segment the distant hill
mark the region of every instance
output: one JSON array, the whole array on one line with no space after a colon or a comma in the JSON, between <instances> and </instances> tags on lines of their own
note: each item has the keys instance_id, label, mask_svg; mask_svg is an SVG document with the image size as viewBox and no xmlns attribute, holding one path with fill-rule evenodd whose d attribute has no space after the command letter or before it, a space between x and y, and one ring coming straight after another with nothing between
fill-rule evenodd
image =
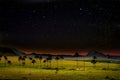
<instances>
[{"instance_id":1,"label":"distant hill","mask_svg":"<svg viewBox=\"0 0 120 80\"><path fill-rule=\"evenodd\" d=\"M0 48L0 55L1 55L5 56L3 55L10 56L15 56L19 55L23 55L25 54L13 48L1 47Z\"/></svg>"},{"instance_id":2,"label":"distant hill","mask_svg":"<svg viewBox=\"0 0 120 80\"><path fill-rule=\"evenodd\" d=\"M102 53L95 50L93 50L89 52L86 56L91 57L95 56L98 57L104 57L106 56Z\"/></svg>"}]
</instances>

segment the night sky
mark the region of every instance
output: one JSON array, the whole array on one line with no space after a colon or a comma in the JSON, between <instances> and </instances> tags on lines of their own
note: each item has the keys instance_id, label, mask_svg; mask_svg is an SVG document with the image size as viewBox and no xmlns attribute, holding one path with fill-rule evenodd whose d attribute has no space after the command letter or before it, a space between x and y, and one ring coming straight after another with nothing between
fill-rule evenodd
<instances>
[{"instance_id":1,"label":"night sky","mask_svg":"<svg viewBox=\"0 0 120 80\"><path fill-rule=\"evenodd\" d=\"M38 50L51 49L55 50L64 49L76 50L77 49L85 49L83 50L91 49L112 50L119 50L120 48L120 0L0 0L0 44L1 46L5 46L14 47L20 49L34 49Z\"/></svg>"}]
</instances>

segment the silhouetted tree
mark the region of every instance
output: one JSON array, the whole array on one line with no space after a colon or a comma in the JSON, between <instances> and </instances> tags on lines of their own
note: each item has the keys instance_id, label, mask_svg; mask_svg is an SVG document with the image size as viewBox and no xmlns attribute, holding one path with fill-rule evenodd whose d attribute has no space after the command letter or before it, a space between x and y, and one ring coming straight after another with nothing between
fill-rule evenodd
<instances>
[{"instance_id":1,"label":"silhouetted tree","mask_svg":"<svg viewBox=\"0 0 120 80\"><path fill-rule=\"evenodd\" d=\"M4 56L4 58L7 62L8 59L7 56Z\"/></svg>"},{"instance_id":2,"label":"silhouetted tree","mask_svg":"<svg viewBox=\"0 0 120 80\"><path fill-rule=\"evenodd\" d=\"M85 56L83 56L84 67L84 71L86 66L85 65Z\"/></svg>"},{"instance_id":3,"label":"silhouetted tree","mask_svg":"<svg viewBox=\"0 0 120 80\"><path fill-rule=\"evenodd\" d=\"M55 59L57 62L56 61L57 65L57 69L58 67L58 60L60 59L57 55Z\"/></svg>"},{"instance_id":4,"label":"silhouetted tree","mask_svg":"<svg viewBox=\"0 0 120 80\"><path fill-rule=\"evenodd\" d=\"M52 56L48 56L47 59L47 63L50 63L50 67L51 69L51 64ZM47 66L48 68L48 65Z\"/></svg>"},{"instance_id":5,"label":"silhouetted tree","mask_svg":"<svg viewBox=\"0 0 120 80\"><path fill-rule=\"evenodd\" d=\"M30 54L35 55L37 54L33 52L33 53Z\"/></svg>"},{"instance_id":6,"label":"silhouetted tree","mask_svg":"<svg viewBox=\"0 0 120 80\"><path fill-rule=\"evenodd\" d=\"M47 61L46 59L43 60L44 65L44 67Z\"/></svg>"},{"instance_id":7,"label":"silhouetted tree","mask_svg":"<svg viewBox=\"0 0 120 80\"><path fill-rule=\"evenodd\" d=\"M9 60L8 59L7 64L11 65L13 63Z\"/></svg>"},{"instance_id":8,"label":"silhouetted tree","mask_svg":"<svg viewBox=\"0 0 120 80\"><path fill-rule=\"evenodd\" d=\"M4 56L5 63L4 63L6 67L7 60L8 60L7 56Z\"/></svg>"},{"instance_id":9,"label":"silhouetted tree","mask_svg":"<svg viewBox=\"0 0 120 80\"><path fill-rule=\"evenodd\" d=\"M30 62L29 63L31 68L31 64L33 63L31 63L33 59L32 57L29 57Z\"/></svg>"},{"instance_id":10,"label":"silhouetted tree","mask_svg":"<svg viewBox=\"0 0 120 80\"><path fill-rule=\"evenodd\" d=\"M41 67L42 61L42 56L39 56L40 63L40 67Z\"/></svg>"},{"instance_id":11,"label":"silhouetted tree","mask_svg":"<svg viewBox=\"0 0 120 80\"><path fill-rule=\"evenodd\" d=\"M62 61L62 69L63 67L63 61L64 57L62 56L60 56L60 58Z\"/></svg>"},{"instance_id":12,"label":"silhouetted tree","mask_svg":"<svg viewBox=\"0 0 120 80\"><path fill-rule=\"evenodd\" d=\"M34 59L35 57L35 61L36 63L39 59L39 55L38 55L35 53Z\"/></svg>"},{"instance_id":13,"label":"silhouetted tree","mask_svg":"<svg viewBox=\"0 0 120 80\"><path fill-rule=\"evenodd\" d=\"M38 59L40 57L37 55L35 55L35 58Z\"/></svg>"},{"instance_id":14,"label":"silhouetted tree","mask_svg":"<svg viewBox=\"0 0 120 80\"><path fill-rule=\"evenodd\" d=\"M22 66L25 66L26 62L25 64L26 57L24 55L21 60L22 60Z\"/></svg>"},{"instance_id":15,"label":"silhouetted tree","mask_svg":"<svg viewBox=\"0 0 120 80\"><path fill-rule=\"evenodd\" d=\"M109 65L110 61L109 58L110 60L110 55L108 53L106 56L108 60L107 63L107 70L109 70Z\"/></svg>"},{"instance_id":16,"label":"silhouetted tree","mask_svg":"<svg viewBox=\"0 0 120 80\"><path fill-rule=\"evenodd\" d=\"M93 59L97 59L97 57L95 56L93 56Z\"/></svg>"},{"instance_id":17,"label":"silhouetted tree","mask_svg":"<svg viewBox=\"0 0 120 80\"><path fill-rule=\"evenodd\" d=\"M19 65L22 60L22 56L20 56L18 57Z\"/></svg>"},{"instance_id":18,"label":"silhouetted tree","mask_svg":"<svg viewBox=\"0 0 120 80\"><path fill-rule=\"evenodd\" d=\"M27 60L23 57L22 60L23 61Z\"/></svg>"},{"instance_id":19,"label":"silhouetted tree","mask_svg":"<svg viewBox=\"0 0 120 80\"><path fill-rule=\"evenodd\" d=\"M18 61L21 61L22 60L22 56L19 56L18 59Z\"/></svg>"},{"instance_id":20,"label":"silhouetted tree","mask_svg":"<svg viewBox=\"0 0 120 80\"><path fill-rule=\"evenodd\" d=\"M28 56L24 56L22 57L26 59L27 57Z\"/></svg>"},{"instance_id":21,"label":"silhouetted tree","mask_svg":"<svg viewBox=\"0 0 120 80\"><path fill-rule=\"evenodd\" d=\"M95 66L95 65L97 61L96 62L97 57L95 56L93 56L93 60L92 58L91 62L93 65L94 68Z\"/></svg>"},{"instance_id":22,"label":"silhouetted tree","mask_svg":"<svg viewBox=\"0 0 120 80\"><path fill-rule=\"evenodd\" d=\"M91 60L91 62L94 66L95 68L96 60Z\"/></svg>"},{"instance_id":23,"label":"silhouetted tree","mask_svg":"<svg viewBox=\"0 0 120 80\"><path fill-rule=\"evenodd\" d=\"M24 65L26 64L24 60L22 63L22 66L26 66Z\"/></svg>"},{"instance_id":24,"label":"silhouetted tree","mask_svg":"<svg viewBox=\"0 0 120 80\"><path fill-rule=\"evenodd\" d=\"M60 69L56 68L56 72L55 73L57 74L59 70Z\"/></svg>"},{"instance_id":25,"label":"silhouetted tree","mask_svg":"<svg viewBox=\"0 0 120 80\"><path fill-rule=\"evenodd\" d=\"M19 73L21 69L21 65L22 67L24 64L22 61L22 56L19 56L18 59L20 68L19 69Z\"/></svg>"},{"instance_id":26,"label":"silhouetted tree","mask_svg":"<svg viewBox=\"0 0 120 80\"><path fill-rule=\"evenodd\" d=\"M76 66L78 69L78 63L79 53L77 52L75 52L74 56L77 57L76 60Z\"/></svg>"},{"instance_id":27,"label":"silhouetted tree","mask_svg":"<svg viewBox=\"0 0 120 80\"><path fill-rule=\"evenodd\" d=\"M29 60L32 60L32 57L29 57Z\"/></svg>"},{"instance_id":28,"label":"silhouetted tree","mask_svg":"<svg viewBox=\"0 0 120 80\"><path fill-rule=\"evenodd\" d=\"M34 66L34 65L36 62L36 60L32 60L33 68Z\"/></svg>"},{"instance_id":29,"label":"silhouetted tree","mask_svg":"<svg viewBox=\"0 0 120 80\"><path fill-rule=\"evenodd\" d=\"M105 76L104 80L105 79L106 80L110 80L110 77L109 76Z\"/></svg>"}]
</instances>

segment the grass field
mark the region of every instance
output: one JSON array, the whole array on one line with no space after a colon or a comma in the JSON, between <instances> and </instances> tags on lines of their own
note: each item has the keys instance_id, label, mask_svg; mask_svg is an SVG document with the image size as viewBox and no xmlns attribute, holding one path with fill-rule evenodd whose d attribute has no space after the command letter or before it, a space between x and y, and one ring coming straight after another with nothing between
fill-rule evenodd
<instances>
[{"instance_id":1,"label":"grass field","mask_svg":"<svg viewBox=\"0 0 120 80\"><path fill-rule=\"evenodd\" d=\"M33 58L36 60L36 63L34 64L31 63L31 59L30 61L29 58L26 58L24 67L22 64L23 61L18 61L18 57L8 56L8 61L9 59L12 63L11 64L7 64L3 57L0 62L0 80L120 80L120 64L113 63L109 63L109 70L108 67L108 63L97 62L95 68L91 62L78 61L78 67L76 64L77 62L73 60L63 60L61 59L57 61L54 59L50 62L43 63L43 58L41 62L39 61L41 60ZM56 69L57 67L58 69L58 70Z\"/></svg>"}]
</instances>

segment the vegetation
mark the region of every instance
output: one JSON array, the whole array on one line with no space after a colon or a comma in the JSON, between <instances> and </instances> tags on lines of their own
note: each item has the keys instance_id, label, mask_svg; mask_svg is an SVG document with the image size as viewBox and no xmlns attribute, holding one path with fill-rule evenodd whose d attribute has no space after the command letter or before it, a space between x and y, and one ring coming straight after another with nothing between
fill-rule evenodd
<instances>
[{"instance_id":1,"label":"vegetation","mask_svg":"<svg viewBox=\"0 0 120 80\"><path fill-rule=\"evenodd\" d=\"M107 69L108 67L107 61L106 63L100 62L97 61L96 66L97 67L93 67L93 63L92 65L91 61L84 62L85 61L83 60L77 61L79 65L78 65L80 69L76 69L76 61L72 60L69 60L61 59L57 56L56 58L51 58L50 56L46 58L43 58L43 57L39 59L32 57L20 56L22 57L14 56L7 56L7 61L5 67L4 65L5 61L4 57L1 57L0 66L0 80L3 79L7 79L24 80L120 80L120 64L113 63L109 63L109 70ZM44 61L46 60L50 60L47 62L50 62L49 69L47 65L44 65ZM96 60L98 59L94 58L92 58ZM32 64L33 64L33 66L29 66ZM84 63L86 64L84 65L83 63ZM85 66L85 71L84 69ZM48 58L50 59L47 59ZM23 65L25 66L22 66ZM63 67L65 68L62 68Z\"/></svg>"},{"instance_id":2,"label":"vegetation","mask_svg":"<svg viewBox=\"0 0 120 80\"><path fill-rule=\"evenodd\" d=\"M97 61L96 62L97 57L95 56L93 56L93 60L92 58L91 62L93 65L93 67L96 67L96 65L95 65Z\"/></svg>"},{"instance_id":3,"label":"vegetation","mask_svg":"<svg viewBox=\"0 0 120 80\"><path fill-rule=\"evenodd\" d=\"M79 65L78 62L79 53L77 51L74 56L75 57L77 57L76 60L77 58L76 63L76 67L78 68Z\"/></svg>"}]
</instances>

